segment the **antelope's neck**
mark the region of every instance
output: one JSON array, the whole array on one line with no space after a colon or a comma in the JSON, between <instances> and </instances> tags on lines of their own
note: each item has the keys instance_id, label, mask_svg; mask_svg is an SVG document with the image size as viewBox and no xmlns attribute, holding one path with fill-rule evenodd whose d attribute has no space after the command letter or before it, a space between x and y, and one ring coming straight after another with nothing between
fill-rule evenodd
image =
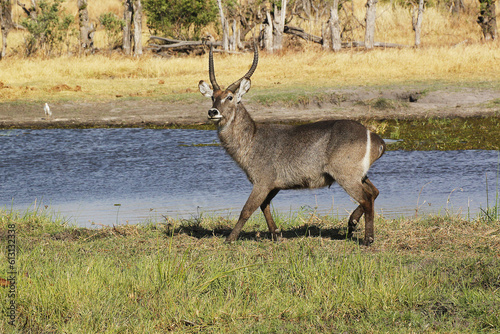
<instances>
[{"instance_id":1,"label":"antelope's neck","mask_svg":"<svg viewBox=\"0 0 500 334\"><path fill-rule=\"evenodd\" d=\"M236 111L234 119L221 128L219 128L218 135L223 147L225 148L228 153L237 163L241 164L249 154L251 150L254 137L256 130L256 125L254 121L248 113L243 105L240 103Z\"/></svg>"}]
</instances>

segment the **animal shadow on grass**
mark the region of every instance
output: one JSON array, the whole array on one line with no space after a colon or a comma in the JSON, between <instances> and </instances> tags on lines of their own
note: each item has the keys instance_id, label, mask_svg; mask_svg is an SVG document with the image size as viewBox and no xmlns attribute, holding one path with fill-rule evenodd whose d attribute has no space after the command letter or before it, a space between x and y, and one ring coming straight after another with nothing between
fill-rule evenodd
<instances>
[{"instance_id":1,"label":"animal shadow on grass","mask_svg":"<svg viewBox=\"0 0 500 334\"><path fill-rule=\"evenodd\" d=\"M347 227L337 227L319 226L315 224L307 224L281 231L280 237L286 239L290 239L308 237L317 237L328 238L332 240L348 240L362 243L363 240L355 236L349 237L346 236L347 231ZM214 237L228 237L233 228L224 226L220 227L210 228L203 227L197 219L186 220L183 225L175 227L167 223L165 232L167 236L178 235L188 235L198 239ZM260 230L256 231L242 231L239 236L238 240L271 240L271 235L266 229L265 231Z\"/></svg>"}]
</instances>

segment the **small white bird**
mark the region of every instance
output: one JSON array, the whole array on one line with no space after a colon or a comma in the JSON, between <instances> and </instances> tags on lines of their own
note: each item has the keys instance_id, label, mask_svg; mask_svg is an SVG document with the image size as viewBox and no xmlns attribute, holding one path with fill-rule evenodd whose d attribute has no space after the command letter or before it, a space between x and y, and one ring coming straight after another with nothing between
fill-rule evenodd
<instances>
[{"instance_id":1,"label":"small white bird","mask_svg":"<svg viewBox=\"0 0 500 334\"><path fill-rule=\"evenodd\" d=\"M49 103L45 103L44 108L45 115L49 118L52 116L52 113L48 104Z\"/></svg>"}]
</instances>

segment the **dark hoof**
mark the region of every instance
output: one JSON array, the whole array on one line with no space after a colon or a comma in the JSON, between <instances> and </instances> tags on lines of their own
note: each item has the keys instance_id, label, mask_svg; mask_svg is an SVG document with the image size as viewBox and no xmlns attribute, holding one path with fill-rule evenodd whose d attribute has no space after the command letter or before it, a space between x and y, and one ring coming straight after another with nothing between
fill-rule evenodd
<instances>
[{"instance_id":1,"label":"dark hoof","mask_svg":"<svg viewBox=\"0 0 500 334\"><path fill-rule=\"evenodd\" d=\"M348 228L347 234L347 238L349 238L349 239L353 237L353 233L357 231L358 230L357 228L357 224L353 224L349 223Z\"/></svg>"},{"instance_id":2,"label":"dark hoof","mask_svg":"<svg viewBox=\"0 0 500 334\"><path fill-rule=\"evenodd\" d=\"M281 232L278 228L275 232L271 232L271 240L275 242L279 242L281 239Z\"/></svg>"}]
</instances>

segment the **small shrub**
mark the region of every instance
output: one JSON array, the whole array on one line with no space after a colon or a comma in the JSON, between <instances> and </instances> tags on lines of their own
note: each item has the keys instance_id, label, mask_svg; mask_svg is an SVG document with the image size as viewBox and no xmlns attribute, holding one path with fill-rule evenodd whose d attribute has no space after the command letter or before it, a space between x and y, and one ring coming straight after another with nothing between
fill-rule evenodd
<instances>
[{"instance_id":1,"label":"small shrub","mask_svg":"<svg viewBox=\"0 0 500 334\"><path fill-rule=\"evenodd\" d=\"M109 48L112 49L121 44L121 33L125 24L125 22L117 17L114 13L108 12L110 13L104 13L99 16L99 20L100 24L104 27L106 34Z\"/></svg>"},{"instance_id":2,"label":"small shrub","mask_svg":"<svg viewBox=\"0 0 500 334\"><path fill-rule=\"evenodd\" d=\"M147 16L147 23L148 27L155 34L160 34L180 39L199 38L202 28L206 26L210 23L215 22L217 18L218 9L215 0L146 0L143 5Z\"/></svg>"},{"instance_id":3,"label":"small shrub","mask_svg":"<svg viewBox=\"0 0 500 334\"><path fill-rule=\"evenodd\" d=\"M71 26L74 22L74 18L68 14L61 15L60 5L65 0L55 0L51 2L45 0L41 0L38 5L38 9L36 15L36 19L31 17L23 19L21 23L30 34L25 41L25 51L27 56L33 55L40 51L46 56L51 55L54 50L58 48L61 49L63 45L67 42L72 34Z\"/></svg>"}]
</instances>

